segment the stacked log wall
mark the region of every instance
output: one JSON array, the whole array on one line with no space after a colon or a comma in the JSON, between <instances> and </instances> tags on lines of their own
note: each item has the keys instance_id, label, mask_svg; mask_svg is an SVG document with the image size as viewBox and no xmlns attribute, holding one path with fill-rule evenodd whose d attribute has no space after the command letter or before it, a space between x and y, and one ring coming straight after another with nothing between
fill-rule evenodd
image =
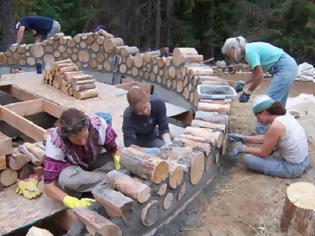
<instances>
[{"instance_id":1,"label":"stacked log wall","mask_svg":"<svg viewBox=\"0 0 315 236\"><path fill-rule=\"evenodd\" d=\"M159 50L141 53L137 47L125 45L123 39L114 36L103 30L98 31L100 32L80 33L73 37L69 36L65 36L61 33L55 35L39 43L33 44L23 44L18 47L11 47L4 52L0 52L0 66L8 66L12 65L25 66L35 66L38 62L47 67L52 66L55 61L70 59L78 66L80 70L85 69L93 70L103 72L111 72L116 71L122 75L127 76L131 76L138 80L158 84L163 87L176 92L181 95L189 102L194 105L197 105L198 100L196 92L197 85L205 80L211 83L224 83L225 81L212 75L214 70L203 63L203 56L198 54L195 48L175 48L172 56L167 56Z\"/></svg>"}]
</instances>

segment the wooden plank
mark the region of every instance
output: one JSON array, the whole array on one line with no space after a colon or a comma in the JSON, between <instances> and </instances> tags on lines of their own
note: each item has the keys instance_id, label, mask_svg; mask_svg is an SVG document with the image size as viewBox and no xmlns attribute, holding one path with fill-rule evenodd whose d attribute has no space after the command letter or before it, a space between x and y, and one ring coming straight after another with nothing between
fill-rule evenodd
<instances>
[{"instance_id":1,"label":"wooden plank","mask_svg":"<svg viewBox=\"0 0 315 236\"><path fill-rule=\"evenodd\" d=\"M6 108L14 112L19 115L24 117L30 115L42 112L44 111L43 102L43 100L41 99L35 99L37 100L32 100L15 103L10 104L3 106Z\"/></svg>"},{"instance_id":2,"label":"wooden plank","mask_svg":"<svg viewBox=\"0 0 315 236\"><path fill-rule=\"evenodd\" d=\"M45 100L43 100L43 107L45 112L52 116L57 117L55 118L60 118L60 117L62 113L65 109L61 106L52 102Z\"/></svg>"},{"instance_id":3,"label":"wooden plank","mask_svg":"<svg viewBox=\"0 0 315 236\"><path fill-rule=\"evenodd\" d=\"M36 141L41 141L45 139L46 135L46 130L36 125L25 118L18 115L14 112L4 107L2 107L2 120L6 122L10 125L22 132L22 133L35 140Z\"/></svg>"},{"instance_id":4,"label":"wooden plank","mask_svg":"<svg viewBox=\"0 0 315 236\"><path fill-rule=\"evenodd\" d=\"M12 85L11 88L11 90L10 94L15 97L22 101L24 101L37 99L40 98L32 94L20 89L15 86Z\"/></svg>"},{"instance_id":5,"label":"wooden plank","mask_svg":"<svg viewBox=\"0 0 315 236\"><path fill-rule=\"evenodd\" d=\"M11 153L12 147L12 139L4 134L0 132L0 155L6 155Z\"/></svg>"}]
</instances>

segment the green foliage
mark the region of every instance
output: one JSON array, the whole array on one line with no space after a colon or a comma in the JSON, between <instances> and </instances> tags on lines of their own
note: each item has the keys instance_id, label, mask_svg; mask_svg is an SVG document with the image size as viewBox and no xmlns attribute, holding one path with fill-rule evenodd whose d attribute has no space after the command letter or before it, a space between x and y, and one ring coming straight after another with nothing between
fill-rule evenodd
<instances>
[{"instance_id":1,"label":"green foliage","mask_svg":"<svg viewBox=\"0 0 315 236\"><path fill-rule=\"evenodd\" d=\"M137 46L143 49L149 48L153 49L155 45L174 47L179 46L196 47L199 52L209 57L223 58L220 49L227 37L242 35L250 41L267 41L282 48L297 59L299 63L305 61L315 64L315 6L313 1L303 0L185 0L118 0L22 0L14 0L16 19L26 15L42 15L57 19L61 24L63 32L68 35L74 35L79 32L90 31L98 24L105 24L109 27L109 31L115 35L122 37L127 44ZM161 15L161 24L157 25L159 15ZM31 36L26 36L27 41L33 40ZM157 15L156 9L161 9L161 13ZM160 29L160 37L155 36Z\"/></svg>"}]
</instances>

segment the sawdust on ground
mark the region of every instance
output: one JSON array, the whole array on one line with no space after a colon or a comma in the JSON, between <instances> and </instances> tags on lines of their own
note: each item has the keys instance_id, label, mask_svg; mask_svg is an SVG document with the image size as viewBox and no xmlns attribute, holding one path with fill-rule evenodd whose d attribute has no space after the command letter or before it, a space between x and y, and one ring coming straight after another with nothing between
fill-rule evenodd
<instances>
[{"instance_id":1,"label":"sawdust on ground","mask_svg":"<svg viewBox=\"0 0 315 236\"><path fill-rule=\"evenodd\" d=\"M249 236L253 235L260 236L285 236L280 231L280 219L284 202L286 189L289 184L300 181L315 182L315 143L309 143L311 161L313 167L305 174L297 179L283 179L271 177L255 173L250 171L246 168L241 160L236 161L234 165L229 169L226 177L222 177L223 180L215 187L214 196L208 198L205 193L201 198L201 206L196 215L198 221L198 225L191 228L183 229L183 235L188 236ZM255 126L255 118L251 112L251 102L244 104L234 101L232 110L232 114L230 127L233 132L240 132L248 135ZM289 97L296 96L301 93L307 93L314 94L314 84L310 82L295 82ZM266 78L255 93L251 98L252 102L254 96L265 92L269 83L269 79ZM242 75L232 76L226 75L231 80L236 81L242 77Z\"/></svg>"}]
</instances>

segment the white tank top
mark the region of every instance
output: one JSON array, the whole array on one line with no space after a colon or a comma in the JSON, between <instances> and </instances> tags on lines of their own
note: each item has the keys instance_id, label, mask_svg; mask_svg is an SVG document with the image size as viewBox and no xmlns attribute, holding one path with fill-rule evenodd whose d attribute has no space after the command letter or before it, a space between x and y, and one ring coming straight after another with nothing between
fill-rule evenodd
<instances>
[{"instance_id":1,"label":"white tank top","mask_svg":"<svg viewBox=\"0 0 315 236\"><path fill-rule=\"evenodd\" d=\"M291 115L287 112L284 116L278 116L275 120L281 123L285 126L285 131L283 135L279 138L278 147L279 152L280 150L281 157L290 163L296 164L302 162L308 154L308 144L306 134L304 129L296 119Z\"/></svg>"}]
</instances>

